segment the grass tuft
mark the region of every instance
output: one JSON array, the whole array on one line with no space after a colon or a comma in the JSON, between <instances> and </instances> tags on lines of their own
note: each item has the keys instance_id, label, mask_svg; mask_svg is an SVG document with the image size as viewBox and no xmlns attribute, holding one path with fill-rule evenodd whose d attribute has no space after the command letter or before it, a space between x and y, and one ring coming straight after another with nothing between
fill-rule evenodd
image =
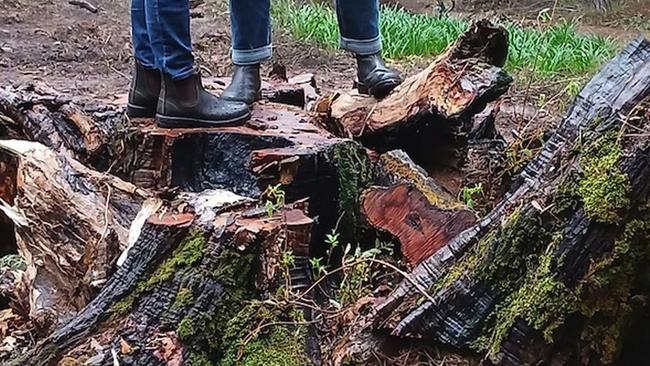
<instances>
[{"instance_id":1,"label":"grass tuft","mask_svg":"<svg viewBox=\"0 0 650 366\"><path fill-rule=\"evenodd\" d=\"M536 73L546 76L556 74L583 74L594 70L614 55L617 47L613 40L599 36L578 33L575 22L552 25L543 30L537 28L525 27L510 22L502 25L508 30L511 46L506 68L511 71L517 71L523 69L535 69ZM431 56L440 54L468 28L469 22L452 16L438 17L426 14L415 14L396 6L381 6L380 24L385 56L391 59L399 59L411 56ZM274 22L283 28L287 29L292 36L299 40L314 43L327 48L334 49L338 46L339 34L335 12L328 4L297 4L292 0L277 0L272 9Z\"/></svg>"}]
</instances>

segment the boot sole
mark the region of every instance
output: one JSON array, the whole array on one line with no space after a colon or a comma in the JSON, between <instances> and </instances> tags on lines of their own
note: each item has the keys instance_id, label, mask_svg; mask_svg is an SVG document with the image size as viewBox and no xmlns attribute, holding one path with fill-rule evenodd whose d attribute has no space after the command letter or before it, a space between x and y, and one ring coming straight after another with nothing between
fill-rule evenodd
<instances>
[{"instance_id":1,"label":"boot sole","mask_svg":"<svg viewBox=\"0 0 650 366\"><path fill-rule=\"evenodd\" d=\"M156 114L156 123L159 127L168 128L183 128L206 127L217 127L240 126L250 118L251 114L250 112L242 116L224 120L211 120L183 117L166 116L161 114Z\"/></svg>"},{"instance_id":2,"label":"boot sole","mask_svg":"<svg viewBox=\"0 0 650 366\"><path fill-rule=\"evenodd\" d=\"M143 106L136 105L128 103L127 105L126 112L127 116L134 118L151 118L155 117L156 113L155 108L151 108Z\"/></svg>"},{"instance_id":3,"label":"boot sole","mask_svg":"<svg viewBox=\"0 0 650 366\"><path fill-rule=\"evenodd\" d=\"M393 90L400 85L401 81L397 80L385 80L380 82L372 87L369 87L359 82L357 84L357 89L360 94L370 95L376 98L381 98L386 96Z\"/></svg>"}]
</instances>

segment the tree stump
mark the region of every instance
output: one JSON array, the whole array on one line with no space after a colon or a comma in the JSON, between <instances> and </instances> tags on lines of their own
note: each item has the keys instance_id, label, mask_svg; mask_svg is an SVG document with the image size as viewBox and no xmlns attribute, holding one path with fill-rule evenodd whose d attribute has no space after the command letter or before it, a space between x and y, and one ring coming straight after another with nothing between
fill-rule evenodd
<instances>
[{"instance_id":1,"label":"tree stump","mask_svg":"<svg viewBox=\"0 0 650 366\"><path fill-rule=\"evenodd\" d=\"M260 301L267 291L275 291L278 286L279 275L284 269L280 259L284 251L309 245L311 222L299 206L282 208L271 216L247 199L225 191L209 191L201 194L186 194L166 204L164 209L149 216L136 242L130 250L124 262L93 300L69 322L55 331L30 351L10 364L50 365L91 360L96 364L110 364L116 356L125 364L202 364L216 358L223 364L234 365L248 359L301 364L309 362L304 346L305 326L300 313L281 315Z\"/></svg>"}]
</instances>

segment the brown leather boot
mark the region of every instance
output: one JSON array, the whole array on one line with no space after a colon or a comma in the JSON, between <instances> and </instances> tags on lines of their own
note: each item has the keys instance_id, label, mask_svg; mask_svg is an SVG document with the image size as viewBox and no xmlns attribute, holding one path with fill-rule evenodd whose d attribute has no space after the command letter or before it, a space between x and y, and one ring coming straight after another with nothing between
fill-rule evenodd
<instances>
[{"instance_id":1,"label":"brown leather boot","mask_svg":"<svg viewBox=\"0 0 650 366\"><path fill-rule=\"evenodd\" d=\"M250 110L246 104L242 102L224 100L206 91L203 87L200 74L196 73L184 79L174 80L167 75L163 76L162 87L157 107L156 121L159 126L168 128L189 127L207 127L241 125L250 118Z\"/></svg>"},{"instance_id":2,"label":"brown leather boot","mask_svg":"<svg viewBox=\"0 0 650 366\"><path fill-rule=\"evenodd\" d=\"M147 117L152 118L155 116L158 99L161 87L161 78L159 70L155 69L148 69L143 67L140 63L136 61L134 74L131 81L126 112L129 117L136 118L142 118Z\"/></svg>"}]
</instances>

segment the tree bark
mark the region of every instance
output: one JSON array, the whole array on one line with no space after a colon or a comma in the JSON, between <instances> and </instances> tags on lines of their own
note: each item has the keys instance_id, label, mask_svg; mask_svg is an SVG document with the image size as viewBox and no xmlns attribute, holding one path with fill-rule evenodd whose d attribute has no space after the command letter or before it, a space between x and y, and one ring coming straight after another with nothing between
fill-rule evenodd
<instances>
[{"instance_id":1,"label":"tree bark","mask_svg":"<svg viewBox=\"0 0 650 366\"><path fill-rule=\"evenodd\" d=\"M281 272L285 270L280 262L283 251L308 245L312 220L308 219L300 208L288 206L269 217L264 209L257 208L250 200L226 191L210 191L198 195L186 194L169 203L163 212L155 213L149 217L136 243L130 250L124 262L103 288L99 295L70 321L17 360L11 365L54 365L60 362L83 362L92 358L94 364L110 365L115 357L125 364L151 365L164 364L200 364L216 357L226 364L272 355L268 362L308 362L304 347L304 329L300 320L279 319L272 313L265 313L265 305L253 300L262 298L267 291L276 291ZM294 321L296 325L273 325L281 321ZM261 324L266 325L257 333L248 334Z\"/></svg>"},{"instance_id":2,"label":"tree bark","mask_svg":"<svg viewBox=\"0 0 650 366\"><path fill-rule=\"evenodd\" d=\"M18 159L15 173L16 183L11 201L12 206L5 205L1 208L13 222L18 240L17 244L18 252L30 264L23 279L29 285L30 297L22 300L32 317L41 317L47 314L56 324L65 321L90 301L109 276L116 256L128 245L132 223L146 200L153 196L145 191L109 175L102 174L88 168L71 158L57 154L40 143L17 140L2 140L0 144L0 150L7 151Z\"/></svg>"},{"instance_id":3,"label":"tree bark","mask_svg":"<svg viewBox=\"0 0 650 366\"><path fill-rule=\"evenodd\" d=\"M507 365L588 363L612 363L626 329L621 319L635 319L635 297L646 295L646 288L641 281L647 264L649 226L648 200L650 173L647 102L650 92L650 41L639 39L628 46L582 90L561 125L536 158L528 164L504 199L489 214L421 263L390 295L378 302L368 321L396 336L434 339L456 347L468 347L487 352L494 362Z\"/></svg>"}]
</instances>

